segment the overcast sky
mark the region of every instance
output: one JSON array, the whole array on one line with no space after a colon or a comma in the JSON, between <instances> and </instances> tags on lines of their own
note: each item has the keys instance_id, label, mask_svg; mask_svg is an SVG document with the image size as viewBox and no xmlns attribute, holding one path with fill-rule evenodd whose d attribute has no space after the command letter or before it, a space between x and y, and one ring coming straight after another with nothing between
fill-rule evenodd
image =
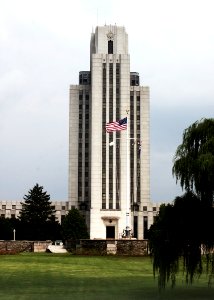
<instances>
[{"instance_id":1,"label":"overcast sky","mask_svg":"<svg viewBox=\"0 0 214 300\"><path fill-rule=\"evenodd\" d=\"M214 0L137 0L133 1L115 0L81 0L77 1L67 0L0 0L0 196L0 200L20 200L38 182L50 194L52 200L67 200L68 180L68 140L69 84L78 84L78 71L89 70L89 50L91 32L97 25L114 24L125 27L129 37L129 50L132 70L140 73L141 85L150 86L151 100L151 197L154 202L171 201L182 192L172 176L172 160L177 147L181 143L183 130L196 121L204 117L209 118L214 116Z\"/></svg>"}]
</instances>

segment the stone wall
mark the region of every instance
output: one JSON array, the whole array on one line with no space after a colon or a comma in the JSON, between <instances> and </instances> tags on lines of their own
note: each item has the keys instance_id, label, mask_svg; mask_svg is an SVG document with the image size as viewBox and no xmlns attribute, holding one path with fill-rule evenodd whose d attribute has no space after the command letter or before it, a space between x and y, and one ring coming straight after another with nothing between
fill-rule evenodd
<instances>
[{"instance_id":1,"label":"stone wall","mask_svg":"<svg viewBox=\"0 0 214 300\"><path fill-rule=\"evenodd\" d=\"M106 255L107 253L107 241L105 240L80 240L79 244L76 245L76 254L91 255Z\"/></svg>"},{"instance_id":2,"label":"stone wall","mask_svg":"<svg viewBox=\"0 0 214 300\"><path fill-rule=\"evenodd\" d=\"M132 240L128 239L114 240L91 240L81 240L77 243L71 242L73 241L65 243L65 248L76 254L81 255L104 255L111 254L133 256L144 256L148 255L148 240ZM23 252L46 252L47 247L53 243L50 241L0 241L0 254L13 254Z\"/></svg>"},{"instance_id":3,"label":"stone wall","mask_svg":"<svg viewBox=\"0 0 214 300\"><path fill-rule=\"evenodd\" d=\"M117 241L117 255L124 255L137 256L139 255L144 256L148 255L148 241L146 240L122 240L122 239Z\"/></svg>"},{"instance_id":4,"label":"stone wall","mask_svg":"<svg viewBox=\"0 0 214 300\"><path fill-rule=\"evenodd\" d=\"M0 241L0 254L13 254L23 252L32 252L33 250L33 242L31 241Z\"/></svg>"},{"instance_id":5,"label":"stone wall","mask_svg":"<svg viewBox=\"0 0 214 300\"><path fill-rule=\"evenodd\" d=\"M128 239L114 240L98 240L94 239L96 240L80 240L76 245L76 249L73 248L75 247L69 248L69 244L66 245L66 248L77 254L88 255L102 255L113 254L120 255L139 256L144 256L148 255L148 241L146 240L132 240Z\"/></svg>"},{"instance_id":6,"label":"stone wall","mask_svg":"<svg viewBox=\"0 0 214 300\"><path fill-rule=\"evenodd\" d=\"M49 245L52 245L52 242L50 241L36 241L38 242L33 242L33 252L46 252L47 249Z\"/></svg>"},{"instance_id":7,"label":"stone wall","mask_svg":"<svg viewBox=\"0 0 214 300\"><path fill-rule=\"evenodd\" d=\"M46 252L47 246L53 243L50 241L7 241L0 241L0 254L13 254L23 252Z\"/></svg>"}]
</instances>

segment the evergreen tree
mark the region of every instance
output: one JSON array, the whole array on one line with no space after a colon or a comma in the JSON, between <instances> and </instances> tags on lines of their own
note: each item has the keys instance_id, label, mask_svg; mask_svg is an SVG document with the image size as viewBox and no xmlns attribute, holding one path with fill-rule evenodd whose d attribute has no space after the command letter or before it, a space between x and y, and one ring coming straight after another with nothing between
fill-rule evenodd
<instances>
[{"instance_id":1,"label":"evergreen tree","mask_svg":"<svg viewBox=\"0 0 214 300\"><path fill-rule=\"evenodd\" d=\"M20 219L22 223L23 227L23 233L25 239L33 239L42 240L49 239L51 235L48 232L48 228L51 222L53 225L53 215L55 211L51 206L50 195L48 195L46 191L43 191L43 187L36 184L24 197L25 202L21 203L22 204L22 208L20 212ZM56 222L54 219L54 223Z\"/></svg>"}]
</instances>

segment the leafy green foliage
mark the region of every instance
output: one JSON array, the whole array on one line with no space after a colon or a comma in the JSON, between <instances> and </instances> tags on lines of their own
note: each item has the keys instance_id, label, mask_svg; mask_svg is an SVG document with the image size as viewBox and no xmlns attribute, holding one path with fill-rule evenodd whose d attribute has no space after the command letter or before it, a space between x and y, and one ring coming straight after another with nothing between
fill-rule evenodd
<instances>
[{"instance_id":1,"label":"leafy green foliage","mask_svg":"<svg viewBox=\"0 0 214 300\"><path fill-rule=\"evenodd\" d=\"M88 232L87 231L87 227L85 221L85 220L81 214L80 213L78 209L74 208L72 208L68 213L62 222L62 232L63 238L68 240L69 239L76 240L81 239L85 239L89 238Z\"/></svg>"},{"instance_id":2,"label":"leafy green foliage","mask_svg":"<svg viewBox=\"0 0 214 300\"><path fill-rule=\"evenodd\" d=\"M206 271L209 276L209 284L212 280L214 275L214 238L213 234L214 224L214 208L213 204L214 196L214 119L203 119L202 121L196 122L184 131L183 138L183 142L177 149L174 160L173 175L180 181L181 185L186 191L184 195L175 199L174 204L170 204L161 206L159 214L155 223L151 227L149 232L150 250L154 258L153 263L154 273L158 273L159 277L159 287L163 289L169 280L174 287L176 276L179 270L179 262L183 262L183 270L186 276L186 283L192 283L194 277L204 272L202 260L205 255L206 261Z\"/></svg>"},{"instance_id":3,"label":"leafy green foliage","mask_svg":"<svg viewBox=\"0 0 214 300\"><path fill-rule=\"evenodd\" d=\"M177 149L174 160L173 173L177 179L175 180L180 180L181 186L187 190L192 190L196 192L199 196L201 200L209 205L213 205L214 193L214 119L203 119L201 122L197 121L184 131L183 138L183 142Z\"/></svg>"},{"instance_id":4,"label":"leafy green foliage","mask_svg":"<svg viewBox=\"0 0 214 300\"><path fill-rule=\"evenodd\" d=\"M28 193L28 195L25 195L24 198L25 202L22 203L22 209L20 212L20 218L22 226L23 238L26 239L34 239L38 240L55 239L60 237L60 227L59 223L55 221L55 217L53 215L55 211L51 206L50 195L43 191L43 187L36 184Z\"/></svg>"},{"instance_id":5,"label":"leafy green foliage","mask_svg":"<svg viewBox=\"0 0 214 300\"><path fill-rule=\"evenodd\" d=\"M0 240L12 240L13 238L13 228L11 223L11 219L2 217L0 217Z\"/></svg>"},{"instance_id":6,"label":"leafy green foliage","mask_svg":"<svg viewBox=\"0 0 214 300\"><path fill-rule=\"evenodd\" d=\"M7 218L1 217L0 220L0 240L13 240L14 236L14 234L13 230L15 229L15 238L16 240L20 240L24 238L23 235L24 226L20 220L16 218Z\"/></svg>"},{"instance_id":7,"label":"leafy green foliage","mask_svg":"<svg viewBox=\"0 0 214 300\"><path fill-rule=\"evenodd\" d=\"M177 197L173 204L162 205L160 208L160 213L155 222L151 227L149 232L150 250L154 258L153 265L154 269L154 273L159 272L159 286L163 288L170 279L174 287L177 272L179 269L179 261L183 263L183 270L186 275L186 282L191 284L195 276L201 274L203 270L202 265L202 251L206 253L208 272L210 275L210 281L213 271L209 268L214 262L214 257L212 253L214 240L213 236L214 220L214 208L209 208L203 204L197 196L190 192L188 192L181 197Z\"/></svg>"}]
</instances>

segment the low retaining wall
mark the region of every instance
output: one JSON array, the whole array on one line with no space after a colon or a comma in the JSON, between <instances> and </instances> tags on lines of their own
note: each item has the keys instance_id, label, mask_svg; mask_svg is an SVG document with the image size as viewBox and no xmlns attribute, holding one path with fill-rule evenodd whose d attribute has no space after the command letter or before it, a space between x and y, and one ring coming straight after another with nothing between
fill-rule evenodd
<instances>
[{"instance_id":1,"label":"low retaining wall","mask_svg":"<svg viewBox=\"0 0 214 300\"><path fill-rule=\"evenodd\" d=\"M128 239L114 240L91 240L80 240L78 244L71 241L66 242L65 247L68 250L72 251L73 253L85 255L101 255L114 254L118 255L139 256L144 256L148 255L148 240L132 240ZM46 252L47 247L53 243L50 241L0 241L0 254L13 254L23 252Z\"/></svg>"},{"instance_id":2,"label":"low retaining wall","mask_svg":"<svg viewBox=\"0 0 214 300\"><path fill-rule=\"evenodd\" d=\"M53 243L50 241L7 241L0 241L0 254L13 254L23 252L46 252L47 247Z\"/></svg>"},{"instance_id":3,"label":"low retaining wall","mask_svg":"<svg viewBox=\"0 0 214 300\"><path fill-rule=\"evenodd\" d=\"M33 242L33 252L46 252L47 249L49 245L52 245L52 241L36 241L38 242Z\"/></svg>"},{"instance_id":4,"label":"low retaining wall","mask_svg":"<svg viewBox=\"0 0 214 300\"><path fill-rule=\"evenodd\" d=\"M0 241L0 254L10 254L24 252L32 252L33 250L33 242L31 241Z\"/></svg>"},{"instance_id":5,"label":"low retaining wall","mask_svg":"<svg viewBox=\"0 0 214 300\"><path fill-rule=\"evenodd\" d=\"M105 240L80 240L80 243L76 245L76 254L93 255L106 255L107 253L107 241Z\"/></svg>"},{"instance_id":6,"label":"low retaining wall","mask_svg":"<svg viewBox=\"0 0 214 300\"><path fill-rule=\"evenodd\" d=\"M146 240L135 240L125 239L122 239L118 240L80 240L78 244L76 244L76 249L73 248L75 247L70 248L68 243L66 244L66 248L69 249L77 254L88 255L101 255L114 254L118 255L139 256L144 256L148 255L148 241Z\"/></svg>"},{"instance_id":7,"label":"low retaining wall","mask_svg":"<svg viewBox=\"0 0 214 300\"><path fill-rule=\"evenodd\" d=\"M117 254L120 255L131 255L136 256L141 255L139 256L144 256L148 255L148 241L146 240L118 240L117 243Z\"/></svg>"}]
</instances>

